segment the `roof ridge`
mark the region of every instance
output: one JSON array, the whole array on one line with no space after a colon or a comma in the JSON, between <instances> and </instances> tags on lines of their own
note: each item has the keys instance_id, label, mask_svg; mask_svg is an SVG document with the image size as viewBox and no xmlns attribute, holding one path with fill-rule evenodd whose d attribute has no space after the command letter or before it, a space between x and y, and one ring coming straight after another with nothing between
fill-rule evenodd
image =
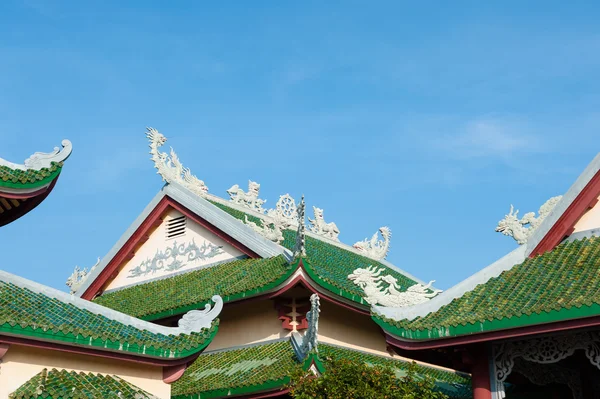
<instances>
[{"instance_id":1,"label":"roof ridge","mask_svg":"<svg viewBox=\"0 0 600 399\"><path fill-rule=\"evenodd\" d=\"M200 356L219 353L228 352L236 350L244 349L261 346L282 342L289 341L291 346L291 334L290 336L281 338L277 338L258 342L230 347L204 351Z\"/></svg>"}]
</instances>

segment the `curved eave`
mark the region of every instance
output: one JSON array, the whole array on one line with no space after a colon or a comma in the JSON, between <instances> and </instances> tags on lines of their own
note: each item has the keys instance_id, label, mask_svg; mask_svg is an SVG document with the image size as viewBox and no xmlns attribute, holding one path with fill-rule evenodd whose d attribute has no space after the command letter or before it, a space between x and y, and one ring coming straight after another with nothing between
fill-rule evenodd
<instances>
[{"instance_id":1,"label":"curved eave","mask_svg":"<svg viewBox=\"0 0 600 399\"><path fill-rule=\"evenodd\" d=\"M124 343L108 339L88 337L57 331L38 329L27 327L23 328L18 325L13 326L7 325L0 326L0 343L25 346L102 357L147 364L164 366L187 363L195 358L211 343L218 331L218 323L217 321L209 331L209 335L202 343L197 346L180 350L171 350L167 348L158 348L151 346Z\"/></svg>"},{"instance_id":2,"label":"curved eave","mask_svg":"<svg viewBox=\"0 0 600 399\"><path fill-rule=\"evenodd\" d=\"M455 326L440 326L424 329L412 329L408 327L402 327L392 324L387 320L372 314L372 319L383 329L387 336L391 338L390 343L405 349L422 349L497 340L553 332L583 328L600 325L600 304L594 303L593 304L538 313L527 314L499 319L460 324Z\"/></svg>"},{"instance_id":3,"label":"curved eave","mask_svg":"<svg viewBox=\"0 0 600 399\"><path fill-rule=\"evenodd\" d=\"M0 226L6 225L20 218L38 206L50 193L54 187L59 177L59 172L51 181L40 187L33 188L24 188L20 189L8 188L0 184Z\"/></svg>"}]
</instances>

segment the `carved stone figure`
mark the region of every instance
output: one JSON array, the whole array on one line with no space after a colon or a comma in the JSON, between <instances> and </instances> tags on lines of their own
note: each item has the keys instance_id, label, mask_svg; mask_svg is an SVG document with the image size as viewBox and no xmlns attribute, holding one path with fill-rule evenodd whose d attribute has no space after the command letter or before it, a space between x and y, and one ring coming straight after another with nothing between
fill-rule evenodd
<instances>
[{"instance_id":1,"label":"carved stone figure","mask_svg":"<svg viewBox=\"0 0 600 399\"><path fill-rule=\"evenodd\" d=\"M283 225L287 228L290 226L298 224L297 207L295 201L289 194L285 194L280 196L275 209L271 209L267 211L267 215L274 219L276 219Z\"/></svg>"},{"instance_id":2,"label":"carved stone figure","mask_svg":"<svg viewBox=\"0 0 600 399\"><path fill-rule=\"evenodd\" d=\"M302 196L300 204L297 209L298 221L299 221L297 230L295 247L294 250L294 259L306 256L306 246L305 248L306 240L305 212L305 203L304 196Z\"/></svg>"},{"instance_id":3,"label":"carved stone figure","mask_svg":"<svg viewBox=\"0 0 600 399\"><path fill-rule=\"evenodd\" d=\"M283 231L285 228L285 226L281 224L280 220L275 220L272 224L262 219L262 227L248 219L247 215L244 215L244 222L249 226L256 232L260 234L266 238L274 242L280 243L284 240Z\"/></svg>"},{"instance_id":4,"label":"carved stone figure","mask_svg":"<svg viewBox=\"0 0 600 399\"><path fill-rule=\"evenodd\" d=\"M312 294L310 298L311 306L311 310L307 314L308 328L303 337L301 347L300 349L304 356L312 351L318 352L318 325L320 309L320 297L316 294Z\"/></svg>"},{"instance_id":5,"label":"carved stone figure","mask_svg":"<svg viewBox=\"0 0 600 399\"><path fill-rule=\"evenodd\" d=\"M78 290L83 284L86 280L88 276L96 267L100 263L100 259L99 257L95 265L91 267L89 272L87 268L82 269L78 266L75 266L74 272L71 275L67 280L66 284L70 289L70 293L73 294L78 291Z\"/></svg>"},{"instance_id":6,"label":"carved stone figure","mask_svg":"<svg viewBox=\"0 0 600 399\"><path fill-rule=\"evenodd\" d=\"M372 305L378 305L390 307L405 307L425 302L439 294L442 290L433 290L431 287L434 281L431 281L428 285L416 284L409 287L403 292L395 277L388 275L382 276L381 274L385 269L371 266L366 269L359 268L347 277L361 288L365 294L365 300Z\"/></svg>"},{"instance_id":7,"label":"carved stone figure","mask_svg":"<svg viewBox=\"0 0 600 399\"><path fill-rule=\"evenodd\" d=\"M310 230L314 233L331 239L337 241L339 241L338 237L340 232L336 224L332 222L328 223L325 222L323 214L323 209L318 208L313 206L314 215L314 219L308 219L311 224Z\"/></svg>"},{"instance_id":8,"label":"carved stone figure","mask_svg":"<svg viewBox=\"0 0 600 399\"><path fill-rule=\"evenodd\" d=\"M264 213L262 206L267 201L258 198L260 189L260 184L253 181L249 181L248 192L245 192L236 184L226 191L230 196L230 201L234 203L239 204L251 209L260 213Z\"/></svg>"},{"instance_id":9,"label":"carved stone figure","mask_svg":"<svg viewBox=\"0 0 600 399\"><path fill-rule=\"evenodd\" d=\"M182 165L173 149L170 150L170 155L159 151L159 148L164 145L167 140L165 136L153 128L147 128L146 136L149 140L151 158L154 162L158 174L168 183L176 183L181 185L196 194L204 197L208 193L208 188L203 181L191 174L190 170Z\"/></svg>"},{"instance_id":10,"label":"carved stone figure","mask_svg":"<svg viewBox=\"0 0 600 399\"><path fill-rule=\"evenodd\" d=\"M205 328L210 328L214 319L219 315L223 308L223 302L222 297L218 295L214 295L211 299L214 303L214 308L209 304L205 304L205 309L201 310L192 310L183 315L183 316L178 322L178 327L186 332L199 331Z\"/></svg>"},{"instance_id":11,"label":"carved stone figure","mask_svg":"<svg viewBox=\"0 0 600 399\"><path fill-rule=\"evenodd\" d=\"M378 260L385 259L389 250L390 244L391 234L391 230L387 227L380 227L379 232L383 238L383 240L378 240L378 232L375 233L370 240L366 238L365 240L357 242L352 246L362 252L367 256Z\"/></svg>"},{"instance_id":12,"label":"carved stone figure","mask_svg":"<svg viewBox=\"0 0 600 399\"><path fill-rule=\"evenodd\" d=\"M21 170L38 170L51 167L53 162L57 163L65 161L70 155L72 151L72 143L68 140L61 141L62 149L55 147L53 152L47 153L37 152L33 154L25 160L23 165L10 162L0 158L0 166L6 166L12 169Z\"/></svg>"},{"instance_id":13,"label":"carved stone figure","mask_svg":"<svg viewBox=\"0 0 600 399\"><path fill-rule=\"evenodd\" d=\"M557 196L551 198L542 205L538 212L538 217L536 217L534 212L526 213L520 220L518 217L519 210L514 211L513 205L511 205L509 214L505 215L504 219L500 220L495 230L496 232L500 232L504 235L513 237L519 245L525 244L534 231L543 221L562 198L562 196Z\"/></svg>"}]
</instances>

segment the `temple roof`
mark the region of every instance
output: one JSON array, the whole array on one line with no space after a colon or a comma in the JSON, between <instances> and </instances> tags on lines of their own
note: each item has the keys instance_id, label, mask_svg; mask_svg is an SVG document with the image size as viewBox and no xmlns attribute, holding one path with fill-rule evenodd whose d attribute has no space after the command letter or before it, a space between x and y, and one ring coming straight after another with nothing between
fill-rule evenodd
<instances>
[{"instance_id":1,"label":"temple roof","mask_svg":"<svg viewBox=\"0 0 600 399\"><path fill-rule=\"evenodd\" d=\"M19 218L40 204L52 190L62 170L63 163L70 155L73 148L69 140L62 140L63 149L56 148L50 153L36 153L31 156L22 164L12 163L0 158L0 226L7 224Z\"/></svg>"},{"instance_id":2,"label":"temple roof","mask_svg":"<svg viewBox=\"0 0 600 399\"><path fill-rule=\"evenodd\" d=\"M30 341L45 342L128 354L136 357L163 358L169 361L199 353L210 343L218 328L218 321L214 319L220 310L218 307L194 322L187 322L186 315L178 328L161 326L140 320L59 291L21 278L0 270L0 342L11 342L14 337Z\"/></svg>"},{"instance_id":3,"label":"temple roof","mask_svg":"<svg viewBox=\"0 0 600 399\"><path fill-rule=\"evenodd\" d=\"M376 309L373 318L386 331L403 340L427 340L444 338L502 330L600 315L600 275L598 271L600 267L600 237L584 237L580 239L566 241L551 251L532 258L526 258L523 262L480 284L449 303L425 315L412 318L395 319L378 312L385 309Z\"/></svg>"},{"instance_id":4,"label":"temple roof","mask_svg":"<svg viewBox=\"0 0 600 399\"><path fill-rule=\"evenodd\" d=\"M43 369L14 392L9 395L9 399L64 399L75 398L98 399L155 399L155 396L116 376L51 369L52 370Z\"/></svg>"},{"instance_id":5,"label":"temple roof","mask_svg":"<svg viewBox=\"0 0 600 399\"><path fill-rule=\"evenodd\" d=\"M283 389L288 382L291 371L302 364L297 358L290 340L287 338L278 340L229 349L203 353L172 386L172 399L214 398L256 393ZM408 369L409 363L404 360L391 358L326 343L319 343L317 359L324 360L328 358L361 361L371 365L389 366L401 375ZM434 379L438 389L453 398L472 398L469 375L418 364L417 373L422 376L426 375ZM309 364L304 362L302 366L306 369Z\"/></svg>"}]
</instances>

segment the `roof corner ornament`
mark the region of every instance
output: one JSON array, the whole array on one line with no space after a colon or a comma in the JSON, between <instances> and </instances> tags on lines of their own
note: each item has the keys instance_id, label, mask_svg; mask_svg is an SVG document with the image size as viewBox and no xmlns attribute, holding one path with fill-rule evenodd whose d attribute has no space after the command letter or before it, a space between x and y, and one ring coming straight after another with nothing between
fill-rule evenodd
<instances>
[{"instance_id":1,"label":"roof corner ornament","mask_svg":"<svg viewBox=\"0 0 600 399\"><path fill-rule=\"evenodd\" d=\"M69 140L65 139L61 141L62 148L55 147L53 151L49 153L36 152L26 159L22 165L10 162L0 158L0 166L5 166L17 170L40 170L44 168L50 168L53 163L59 163L64 161L72 154L72 144Z\"/></svg>"},{"instance_id":2,"label":"roof corner ornament","mask_svg":"<svg viewBox=\"0 0 600 399\"><path fill-rule=\"evenodd\" d=\"M306 257L306 250L305 246L306 240L305 212L305 204L304 195L302 195L301 201L297 209L298 221L298 225L293 259L295 260L302 257Z\"/></svg>"},{"instance_id":3,"label":"roof corner ornament","mask_svg":"<svg viewBox=\"0 0 600 399\"><path fill-rule=\"evenodd\" d=\"M183 315L183 316L178 322L178 328L185 333L198 332L203 329L211 328L213 322L219 315L223 308L223 298L219 295L213 295L211 299L215 304L213 308L210 304L206 304L204 310L192 310Z\"/></svg>"},{"instance_id":4,"label":"roof corner ornament","mask_svg":"<svg viewBox=\"0 0 600 399\"><path fill-rule=\"evenodd\" d=\"M377 260L381 260L385 259L389 251L390 246L391 232L391 228L383 226L374 234L370 240L367 237L365 240L357 242L353 245L354 248L364 253L364 255L373 258ZM384 239L382 240L378 240L378 231Z\"/></svg>"},{"instance_id":5,"label":"roof corner ornament","mask_svg":"<svg viewBox=\"0 0 600 399\"><path fill-rule=\"evenodd\" d=\"M320 235L335 241L339 241L338 235L339 237L340 232L337 226L334 222L325 222L323 214L324 213L323 209L313 206L314 215L314 219L308 219L311 225L310 231L318 235Z\"/></svg>"},{"instance_id":6,"label":"roof corner ornament","mask_svg":"<svg viewBox=\"0 0 600 399\"><path fill-rule=\"evenodd\" d=\"M99 257L95 265L91 267L89 272L87 268L82 269L78 266L76 266L73 272L67 280L66 284L70 289L70 293L72 294L76 293L79 289L85 282L89 276L98 265L101 262Z\"/></svg>"},{"instance_id":7,"label":"roof corner ornament","mask_svg":"<svg viewBox=\"0 0 600 399\"><path fill-rule=\"evenodd\" d=\"M535 212L526 213L520 220L518 217L519 210L515 211L513 205L511 205L509 214L505 215L503 219L499 221L495 231L514 238L520 246L521 245L525 244L537 228L550 213L562 198L562 196L555 196L546 201L538 210L538 217L535 217Z\"/></svg>"},{"instance_id":8,"label":"roof corner ornament","mask_svg":"<svg viewBox=\"0 0 600 399\"><path fill-rule=\"evenodd\" d=\"M318 353L318 327L320 308L320 297L316 294L312 294L310 298L311 310L307 312L306 317L308 324L308 328L303 337L299 348L300 356L303 360L309 353L313 351Z\"/></svg>"},{"instance_id":9,"label":"roof corner ornament","mask_svg":"<svg viewBox=\"0 0 600 399\"><path fill-rule=\"evenodd\" d=\"M371 305L379 305L389 307L405 307L414 305L425 302L436 296L443 291L432 288L433 280L426 285L417 283L401 291L402 287L398 283L397 279L391 275L380 275L386 269L370 266L365 269L359 268L347 277L363 290L365 301Z\"/></svg>"},{"instance_id":10,"label":"roof corner ornament","mask_svg":"<svg viewBox=\"0 0 600 399\"><path fill-rule=\"evenodd\" d=\"M266 200L258 199L260 188L260 184L256 182L250 180L248 187L248 192L244 192L236 183L230 189L226 190L230 197L230 201L237 204L244 206L262 214L265 210L261 206L266 203Z\"/></svg>"},{"instance_id":11,"label":"roof corner ornament","mask_svg":"<svg viewBox=\"0 0 600 399\"><path fill-rule=\"evenodd\" d=\"M173 149L170 150L170 155L159 151L159 148L164 145L167 140L165 136L153 128L148 127L146 133L147 138L149 139L150 153L158 173L166 183L176 183L181 185L196 194L205 197L208 192L208 188L203 181L192 175L190 169L183 166Z\"/></svg>"}]
</instances>

